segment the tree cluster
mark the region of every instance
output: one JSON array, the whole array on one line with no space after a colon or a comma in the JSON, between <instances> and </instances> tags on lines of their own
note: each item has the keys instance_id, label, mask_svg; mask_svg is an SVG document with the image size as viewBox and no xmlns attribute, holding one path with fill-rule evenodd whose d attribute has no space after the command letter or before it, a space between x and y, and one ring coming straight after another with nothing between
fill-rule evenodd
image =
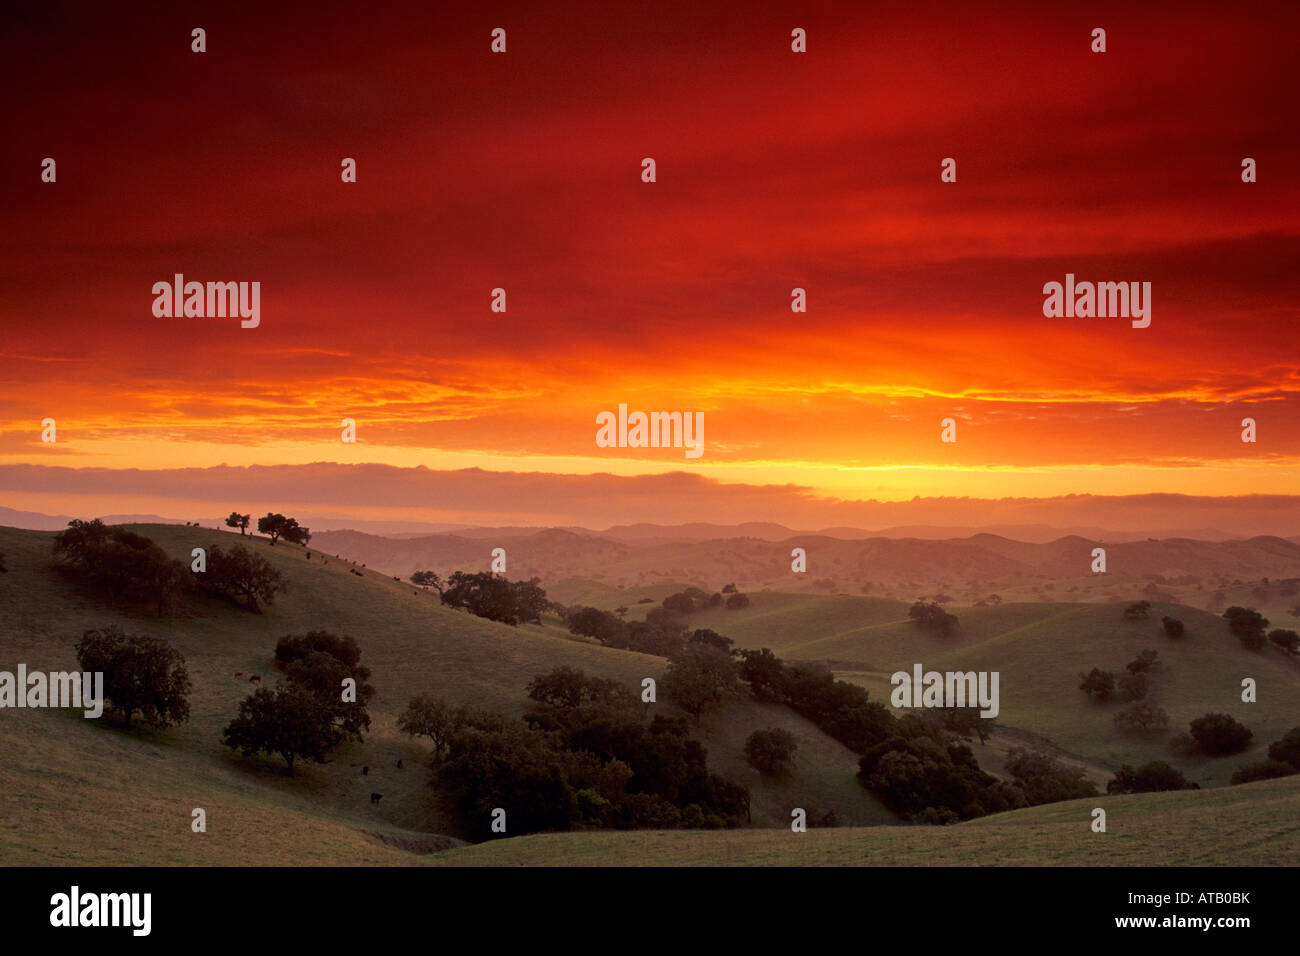
<instances>
[{"instance_id":1,"label":"tree cluster","mask_svg":"<svg viewBox=\"0 0 1300 956\"><path fill-rule=\"evenodd\" d=\"M62 567L103 591L126 600L150 604L160 616L187 585L187 568L182 562L172 559L152 540L122 527L107 527L100 518L89 521L74 519L55 538L53 550Z\"/></svg>"},{"instance_id":2,"label":"tree cluster","mask_svg":"<svg viewBox=\"0 0 1300 956\"><path fill-rule=\"evenodd\" d=\"M1125 665L1126 673L1116 678L1115 673L1094 667L1088 674L1080 674L1081 682L1079 689L1096 702L1102 703L1117 699L1128 702L1144 700L1150 691L1150 675L1158 663L1158 652L1151 650L1142 650L1134 660Z\"/></svg>"},{"instance_id":3,"label":"tree cluster","mask_svg":"<svg viewBox=\"0 0 1300 956\"><path fill-rule=\"evenodd\" d=\"M1236 784L1293 775L1300 772L1300 726L1293 728L1282 738L1270 745L1268 752L1268 759L1239 769L1232 775L1231 784Z\"/></svg>"},{"instance_id":4,"label":"tree cluster","mask_svg":"<svg viewBox=\"0 0 1300 956\"><path fill-rule=\"evenodd\" d=\"M960 630L958 618L944 610L938 603L918 601L909 609L909 617L918 627L931 633L944 637L948 637L958 634Z\"/></svg>"},{"instance_id":5,"label":"tree cluster","mask_svg":"<svg viewBox=\"0 0 1300 956\"><path fill-rule=\"evenodd\" d=\"M1107 794L1128 794L1195 789L1199 789L1199 785L1186 779L1181 772L1165 761L1151 761L1135 770L1127 764L1121 766L1107 786Z\"/></svg>"},{"instance_id":6,"label":"tree cluster","mask_svg":"<svg viewBox=\"0 0 1300 956\"><path fill-rule=\"evenodd\" d=\"M1266 642L1265 634L1269 621L1253 609L1236 606L1231 606L1222 615L1228 623L1231 633L1238 638L1242 645L1248 649L1258 651L1264 649Z\"/></svg>"},{"instance_id":7,"label":"tree cluster","mask_svg":"<svg viewBox=\"0 0 1300 956\"><path fill-rule=\"evenodd\" d=\"M641 717L634 692L615 682L586 676L581 670L561 668L533 679L528 692L535 706L524 727L500 718L488 727L482 721L453 727L455 711L433 698L417 698L407 709L403 729L415 734L434 724L444 736L434 744L444 754L437 777L457 805L465 832L476 840L489 837L492 810L507 809L509 834L578 828L656 828L737 826L749 816L749 791L708 771L706 748L691 738L686 720L659 715L647 724Z\"/></svg>"},{"instance_id":8,"label":"tree cluster","mask_svg":"<svg viewBox=\"0 0 1300 956\"><path fill-rule=\"evenodd\" d=\"M278 642L274 658L286 679L273 688L261 687L242 702L238 714L223 731L223 742L247 757L258 753L279 754L286 762L288 774L292 776L298 756L322 762L328 753L348 740L362 741L362 731L369 729L370 720L366 707L375 690L365 682L371 672L360 663L361 651L353 639L315 630L303 636L286 636Z\"/></svg>"},{"instance_id":9,"label":"tree cluster","mask_svg":"<svg viewBox=\"0 0 1300 956\"><path fill-rule=\"evenodd\" d=\"M540 586L540 579L535 577L527 581L513 582L489 572L471 573L456 570L449 578L440 593L442 603L469 611L477 616L514 626L521 622L540 622L540 614L551 606L545 592ZM434 576L428 581L432 583L438 579Z\"/></svg>"}]
</instances>

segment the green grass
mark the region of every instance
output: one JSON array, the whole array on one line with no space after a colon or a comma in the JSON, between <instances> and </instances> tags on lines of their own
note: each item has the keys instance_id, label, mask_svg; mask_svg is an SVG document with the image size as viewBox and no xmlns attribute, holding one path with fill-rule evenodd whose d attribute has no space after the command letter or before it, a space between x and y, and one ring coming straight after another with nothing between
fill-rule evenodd
<instances>
[{"instance_id":1,"label":"green grass","mask_svg":"<svg viewBox=\"0 0 1300 956\"><path fill-rule=\"evenodd\" d=\"M171 730L124 733L114 718L90 721L63 711L0 710L0 805L0 850L6 858L37 862L59 845L87 863L305 863L394 862L406 858L402 847L442 846L458 826L430 783L427 749L396 730L396 718L411 696L424 692L518 716L526 710L526 685L533 676L564 664L633 685L664 672L664 659L578 640L557 625L508 627L447 608L432 594L366 570L353 576L350 563L293 546L246 538L241 542L276 564L289 586L260 616L215 599L199 598L186 616L164 618L120 608L51 569L51 534L0 528L0 546L11 572L0 577L0 669L74 670L74 646L84 630L116 624L129 631L164 637L184 654L193 684L190 721ZM357 638L377 690L367 742L339 749L326 764L299 763L294 778L285 776L280 758L242 758L220 743L220 732L251 688L236 670L274 680L272 649L281 635L322 628ZM781 824L790 799L814 800L845 822L867 824L895 819L874 796L855 784L856 756L786 709L738 700L700 726L713 768L753 787L756 824ZM780 725L794 732L802 749L796 772L787 780L765 781L743 763L742 747L750 731ZM181 526L144 526L137 529L188 564L190 548L240 543L237 535ZM208 811L208 833L190 833L190 811L197 806ZM372 790L385 794L377 808L368 801Z\"/></svg>"},{"instance_id":2,"label":"green grass","mask_svg":"<svg viewBox=\"0 0 1300 956\"><path fill-rule=\"evenodd\" d=\"M792 830L609 832L546 834L501 839L438 854L429 861L448 866L726 866L917 866L1046 865L1099 866L1292 865L1300 852L1300 779L1295 777L1212 791L1192 791L1075 800L991 816L949 827L908 826ZM1107 833L1090 830L1095 806L1107 811Z\"/></svg>"},{"instance_id":3,"label":"green grass","mask_svg":"<svg viewBox=\"0 0 1300 956\"><path fill-rule=\"evenodd\" d=\"M1043 604L959 611L965 634L949 639L924 634L911 625L874 628L857 653L872 665L871 670L842 671L839 676L868 688L874 700L889 701L891 673L922 663L927 671L999 671L1001 706L998 722L1027 734L1048 738L1065 753L1111 771L1123 763L1136 764L1166 759L1202 786L1226 786L1235 768L1264 759L1269 744L1300 723L1300 664L1270 647L1259 653L1244 649L1219 617L1183 606L1156 604L1147 622L1123 621L1121 608L1110 605ZM1095 666L1120 674L1139 651L1149 648L1159 652L1160 663L1153 673L1151 697L1170 715L1170 729L1148 734L1121 734L1114 726L1114 715L1127 704L1094 704L1078 689L1079 675ZM1191 720L1210 712L1228 712L1254 731L1252 746L1242 754L1224 758L1175 755L1169 748L1170 737L1187 730ZM1184 620L1187 635L1179 641L1165 638L1159 620L1165 613ZM1247 676L1257 680L1258 702L1241 702L1241 680ZM1039 613L1017 626L1014 616L1020 610ZM996 614L1009 629L987 626Z\"/></svg>"},{"instance_id":4,"label":"green grass","mask_svg":"<svg viewBox=\"0 0 1300 956\"><path fill-rule=\"evenodd\" d=\"M242 540L281 569L290 587L258 616L212 598L198 598L181 616L162 618L121 608L51 568L51 534L0 528L0 547L10 571L0 576L0 669L63 670L75 668L74 645L84 630L112 624L169 640L185 655L193 682L191 721L172 730L124 732L114 720L91 721L64 711L0 710L0 861L10 863L295 865L439 862L636 862L647 852L658 862L807 863L1090 862L1104 839L1128 854L1106 862L1250 862L1294 838L1298 781L1278 781L1227 790L1094 800L1088 804L1122 808L1107 837L1077 830L1079 808L1059 804L938 830L889 825L896 818L854 780L857 757L788 709L739 699L706 716L698 728L714 771L752 787L754 830L698 833L582 833L524 838L439 854L457 825L430 781L426 748L397 731L395 719L410 698L422 691L520 716L529 679L562 664L632 684L663 674L665 660L576 639L556 624L507 627L443 607L432 594L368 570L356 577L348 562L261 539ZM1101 784L1115 763L1169 758L1204 785L1223 783L1236 765L1261 759L1266 744L1300 721L1300 666L1272 650L1257 655L1240 648L1217 617L1183 607L1157 606L1146 624L1124 622L1116 605L1028 604L957 610L965 632L952 640L924 635L905 619L909 603L876 598L756 592L744 611L709 610L690 617L692 627L712 627L745 647L769 646L786 659L831 660L839 673L887 700L889 674L919 660L929 669L1001 670L1004 723L1018 734L1049 740L1080 761ZM320 627L358 639L377 690L367 742L338 750L326 764L306 763L289 779L279 758L241 758L220 743L220 732L251 688L236 670L275 679L271 652L280 636ZM1163 663L1155 694L1180 728L1207 709L1233 712L1255 730L1257 746L1240 758L1179 760L1165 750L1166 733L1144 740L1116 735L1110 719L1117 706L1095 707L1077 689L1077 672L1097 665L1118 670L1144 646L1159 649ZM793 732L799 745L794 774L784 780L765 780L743 762L743 743L754 729L776 726ZM666 583L620 590L588 582L568 582L550 592L566 602L630 607L635 617L681 585ZM137 528L187 564L191 547L238 544L238 535L170 525ZM788 814L797 805L817 816L830 810L845 827L791 835ZM975 749L982 765L998 773L1007 747L1020 738L1008 732ZM1210 819L1228 812L1225 835L1192 839L1176 827ZM1185 619L1189 635L1180 643L1163 638L1157 621L1163 612ZM1259 680L1260 703L1239 704L1240 676ZM191 809L207 810L207 834L190 832ZM1154 836L1144 857L1139 836L1145 826ZM368 802L372 790L385 794L378 807Z\"/></svg>"}]
</instances>

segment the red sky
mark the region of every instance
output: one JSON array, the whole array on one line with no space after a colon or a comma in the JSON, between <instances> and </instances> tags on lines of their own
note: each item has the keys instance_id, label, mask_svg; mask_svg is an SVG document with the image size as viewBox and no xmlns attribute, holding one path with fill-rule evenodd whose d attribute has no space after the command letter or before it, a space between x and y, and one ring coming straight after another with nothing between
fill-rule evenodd
<instances>
[{"instance_id":1,"label":"red sky","mask_svg":"<svg viewBox=\"0 0 1300 956\"><path fill-rule=\"evenodd\" d=\"M552 4L387 11L317 4L291 13L161 5L133 19L115 10L23 12L2 41L7 97L0 148L0 504L53 512L61 503L7 465L162 469L332 462L560 475L688 473L725 483L800 488L831 499L1176 492L1210 496L1293 493L1300 485L1299 85L1295 72L1300 6L919 3L886 10L855 4ZM154 318L152 284L179 271L196 281L261 281L261 327L245 331L232 319ZM1152 326L1136 330L1124 319L1044 318L1042 286L1070 272L1080 279L1152 282ZM706 452L596 448L595 414L623 402L635 409L704 412ZM384 506L360 479L333 503L361 510ZM139 508L167 513L158 483L140 477ZM747 516L781 520L792 496ZM808 314L790 313L792 287L808 290ZM505 287L510 311L490 313L489 291ZM340 182L341 158L357 158L358 183ZM1240 442L1241 418L1258 420L1259 442ZM489 52L490 30L507 29L507 54ZM940 183L940 160L957 159L958 183ZM193 27L207 29L208 53L189 52ZM938 441L944 417L959 421L955 445ZM342 418L357 420L357 445L340 443ZM790 52L792 28L808 30L808 53ZM58 182L39 182L43 157L57 159ZM1106 28L1108 53L1089 51L1092 28ZM58 443L40 442L42 418L57 419ZM509 501L445 516L510 513ZM1258 183L1240 182L1245 156L1258 160ZM639 181L645 156L656 158L658 182ZM629 520L654 506L629 492ZM702 503L680 520L708 520L714 508Z\"/></svg>"}]
</instances>

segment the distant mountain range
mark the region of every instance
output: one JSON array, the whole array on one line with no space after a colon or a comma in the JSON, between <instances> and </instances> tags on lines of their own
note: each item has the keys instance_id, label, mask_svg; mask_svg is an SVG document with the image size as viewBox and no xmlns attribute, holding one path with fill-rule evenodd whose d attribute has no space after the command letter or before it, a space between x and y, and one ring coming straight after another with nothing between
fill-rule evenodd
<instances>
[{"instance_id":1,"label":"distant mountain range","mask_svg":"<svg viewBox=\"0 0 1300 956\"><path fill-rule=\"evenodd\" d=\"M875 537L848 539L815 534L792 534L782 540L746 536L620 539L613 534L549 528L529 534L446 534L394 539L349 530L314 534L311 546L352 559L384 572L405 577L415 570L489 570L492 548L505 548L509 578L541 577L545 583L572 578L593 578L613 583L644 584L659 580L707 582L714 586L733 581L748 587L791 582L791 550L799 546L807 553L807 581L832 578L842 587L856 591L862 583L901 585L916 582L998 582L1002 585L1090 577L1093 548L1105 547L1109 573L1130 579L1150 575L1242 579L1300 577L1300 542L1271 536L1224 541L1171 538L1136 541L1106 541L1071 534L1046 543L1018 541L990 533L941 540Z\"/></svg>"},{"instance_id":2,"label":"distant mountain range","mask_svg":"<svg viewBox=\"0 0 1300 956\"><path fill-rule=\"evenodd\" d=\"M1043 581L1090 577L1093 548L1105 547L1109 574L1124 578L1151 576L1241 580L1300 576L1300 539L1265 536L1214 539L1185 536L1134 539L1132 535L1053 534L1060 530L1038 525L1001 529L1012 534L982 530L909 527L873 532L848 527L801 533L775 523L748 523L732 526L697 523L672 527L644 524L613 527L601 533L580 528L456 528L421 534L390 529L410 526L399 522L367 522L368 529L323 530L308 516L303 522L314 527L311 547L405 578L420 568L447 574L455 570L488 570L494 547L506 549L508 576L515 579L537 576L547 583L583 578L624 585L646 585L658 581L699 582L718 587L730 581L748 587L833 581L837 589L858 592L864 584L892 587L939 583L953 587L981 582L1006 587ZM62 530L69 518L0 508L0 524L39 530ZM154 515L107 515L108 523L185 523ZM807 573L792 580L791 551L803 547L807 556ZM224 528L224 518L200 521L206 527ZM389 534L374 533L374 524Z\"/></svg>"},{"instance_id":3,"label":"distant mountain range","mask_svg":"<svg viewBox=\"0 0 1300 956\"><path fill-rule=\"evenodd\" d=\"M986 533L1027 542L1047 543L1069 535L1110 542L1176 537L1215 541L1243 539L1242 535L1230 534L1214 528L1191 528L1159 532L1118 532L1098 527L1059 527L1043 524L998 524L983 526L908 525L873 530L850 527L834 527L816 530L801 530L770 522L752 522L730 525L697 522L670 526L644 523L612 526L602 532L577 526L562 526L558 530L640 543L727 538L755 538L774 542L805 534L850 540L879 537L946 540ZM301 524L318 532L350 530L397 539L408 539L446 533L472 538L519 537L556 529L544 526L517 526L487 527L448 523L362 520L346 517L294 514ZM62 530L74 516L50 515L0 507L0 525L35 530ZM101 518L107 523L149 523L182 524L195 519L188 517L165 517L154 514L75 515ZM204 527L224 527L225 516L198 519Z\"/></svg>"}]
</instances>

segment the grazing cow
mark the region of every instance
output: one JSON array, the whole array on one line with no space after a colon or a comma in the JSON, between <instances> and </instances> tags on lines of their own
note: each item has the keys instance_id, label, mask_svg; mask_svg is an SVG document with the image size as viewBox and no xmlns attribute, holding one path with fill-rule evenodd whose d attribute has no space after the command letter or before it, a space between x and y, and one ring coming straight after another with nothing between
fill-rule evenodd
<instances>
[{"instance_id":1,"label":"grazing cow","mask_svg":"<svg viewBox=\"0 0 1300 956\"><path fill-rule=\"evenodd\" d=\"M382 794L371 792L371 801L372 805L378 803L382 798Z\"/></svg>"},{"instance_id":2,"label":"grazing cow","mask_svg":"<svg viewBox=\"0 0 1300 956\"><path fill-rule=\"evenodd\" d=\"M350 569L350 570L354 575L359 576L364 576L361 571L359 571L354 568Z\"/></svg>"},{"instance_id":3,"label":"grazing cow","mask_svg":"<svg viewBox=\"0 0 1300 956\"><path fill-rule=\"evenodd\" d=\"M396 765L398 769L402 769L403 767L403 760L399 758Z\"/></svg>"},{"instance_id":4,"label":"grazing cow","mask_svg":"<svg viewBox=\"0 0 1300 956\"><path fill-rule=\"evenodd\" d=\"M363 775L368 775L369 768L368 765L366 765L362 767L362 771L361 771Z\"/></svg>"},{"instance_id":5,"label":"grazing cow","mask_svg":"<svg viewBox=\"0 0 1300 956\"><path fill-rule=\"evenodd\" d=\"M241 672L235 672L234 676L238 677L242 677L245 676L245 672L239 671Z\"/></svg>"},{"instance_id":6,"label":"grazing cow","mask_svg":"<svg viewBox=\"0 0 1300 956\"><path fill-rule=\"evenodd\" d=\"M261 682L260 675L254 674L249 679L250 682Z\"/></svg>"}]
</instances>

